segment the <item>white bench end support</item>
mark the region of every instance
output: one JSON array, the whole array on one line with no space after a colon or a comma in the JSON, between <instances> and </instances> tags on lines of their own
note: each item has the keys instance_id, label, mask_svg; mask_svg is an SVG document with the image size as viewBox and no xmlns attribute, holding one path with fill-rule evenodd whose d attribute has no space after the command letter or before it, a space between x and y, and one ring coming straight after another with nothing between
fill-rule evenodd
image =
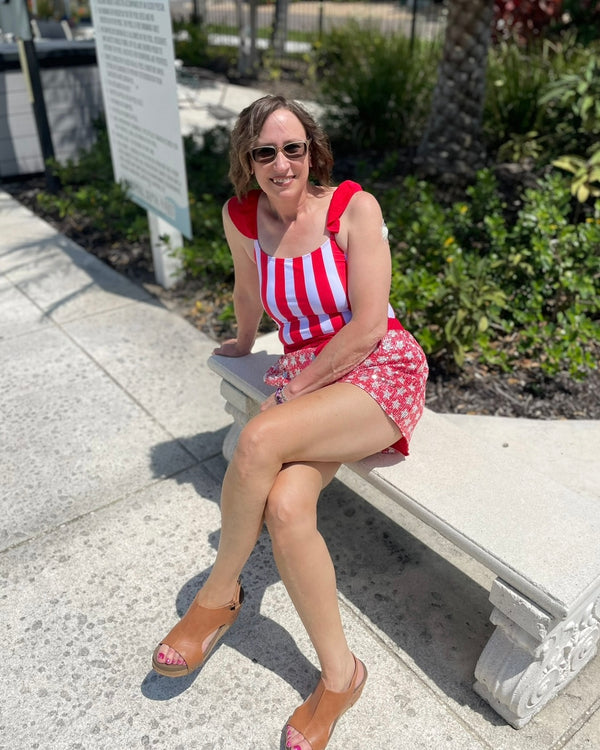
<instances>
[{"instance_id":1,"label":"white bench end support","mask_svg":"<svg viewBox=\"0 0 600 750\"><path fill-rule=\"evenodd\" d=\"M516 729L520 729L571 681L596 654L600 637L600 591L595 592L594 598L587 600L560 622L555 623L549 615L498 579L493 584L490 600L494 603L499 598L505 603L511 602L504 612L496 606L489 617L496 628L481 655L476 667L474 689L499 714Z\"/></svg>"}]
</instances>

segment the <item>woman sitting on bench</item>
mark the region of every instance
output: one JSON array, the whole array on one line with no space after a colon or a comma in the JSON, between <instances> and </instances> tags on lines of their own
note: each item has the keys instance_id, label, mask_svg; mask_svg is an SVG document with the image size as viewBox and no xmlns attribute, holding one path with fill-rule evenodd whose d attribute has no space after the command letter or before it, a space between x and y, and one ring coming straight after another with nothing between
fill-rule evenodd
<instances>
[{"instance_id":1,"label":"woman sitting on bench","mask_svg":"<svg viewBox=\"0 0 600 750\"><path fill-rule=\"evenodd\" d=\"M317 503L321 490L332 480L341 463L356 461L377 452L395 450L407 455L410 437L423 410L428 367L421 347L396 319L388 300L391 277L391 261L386 229L378 201L350 180L333 187L331 181L333 159L327 137L310 114L296 102L269 95L257 100L240 114L231 137L230 175L236 194L223 208L224 225L235 268L234 303L238 337L224 342L214 353L232 358L250 354L264 308L277 324L284 353L264 379L276 389L243 430L222 484L222 528L217 556L209 576L184 617L154 651L153 668L161 674L174 677L187 675L201 665L237 616L244 597L239 577L265 522L271 536L274 555L282 579L315 648L321 666L321 678L314 693L291 715L286 727L286 746L298 750L324 750L338 718L359 699L367 677L365 665L353 655L344 636L338 604L334 567L326 545L317 528Z\"/></svg>"}]
</instances>

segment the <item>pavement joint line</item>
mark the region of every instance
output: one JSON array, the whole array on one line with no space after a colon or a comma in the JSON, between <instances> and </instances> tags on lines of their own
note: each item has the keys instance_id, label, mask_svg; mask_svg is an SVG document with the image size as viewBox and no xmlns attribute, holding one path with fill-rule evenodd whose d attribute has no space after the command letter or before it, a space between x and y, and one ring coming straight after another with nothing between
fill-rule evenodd
<instances>
[{"instance_id":1,"label":"pavement joint line","mask_svg":"<svg viewBox=\"0 0 600 750\"><path fill-rule=\"evenodd\" d=\"M180 438L175 435L125 387L82 345L73 337L65 327L76 320L65 321L64 325L51 317L51 312L60 305L55 305L46 311L18 285L9 278L7 274L3 274L8 278L9 283L27 298L42 314L42 318L48 320L64 335L95 365L134 403L157 425L166 432L169 437L176 441L181 447L196 463L200 460L182 443ZM76 321L97 317L115 310L146 303L140 300L130 299L125 301L108 311L104 310L78 316ZM157 304L167 312L171 312L152 295L151 296L150 304ZM80 246L75 245L84 252L89 252ZM93 279L90 286L98 285ZM78 292L66 298L77 296ZM97 263L103 263L97 259ZM30 334L30 331L22 335Z\"/></svg>"},{"instance_id":2,"label":"pavement joint line","mask_svg":"<svg viewBox=\"0 0 600 750\"><path fill-rule=\"evenodd\" d=\"M141 409L146 416L156 425L160 427L167 435L181 447L188 456L192 458L195 463L201 463L206 459L198 459L186 446L182 441L182 438L175 435L135 396L114 376L82 345L77 341L61 323L49 318L56 327L103 373L137 406ZM91 318L104 314L108 311L103 311L79 317L76 319ZM135 300L124 306L130 306L130 304L140 304ZM67 321L66 325L75 321ZM178 472L170 476L175 476Z\"/></svg>"},{"instance_id":3,"label":"pavement joint line","mask_svg":"<svg viewBox=\"0 0 600 750\"><path fill-rule=\"evenodd\" d=\"M82 289L66 296L46 310L45 310L32 298L27 293L19 284L14 282L7 276L9 282L33 304L40 310L41 318L51 321L55 325L62 330L62 324L56 321L52 316L55 310L59 309L61 305L70 300L74 299L84 291L95 286L101 287L94 281ZM124 299L122 303L116 305L109 310L98 311L87 313L83 313L72 319L64 322L65 325L75 321L83 320L117 310L120 310L131 305L138 304L140 300L131 299L127 300Z\"/></svg>"},{"instance_id":4,"label":"pavement joint line","mask_svg":"<svg viewBox=\"0 0 600 750\"><path fill-rule=\"evenodd\" d=\"M171 475L167 476L157 477L140 487L105 503L92 508L85 512L44 529L8 546L0 551L0 555L13 551L28 544L50 536L58 531L106 509L125 501L132 497L165 480L176 476L181 470Z\"/></svg>"},{"instance_id":5,"label":"pavement joint line","mask_svg":"<svg viewBox=\"0 0 600 750\"><path fill-rule=\"evenodd\" d=\"M180 475L199 467L221 455L219 451L204 458L200 459L194 456L191 452L186 450L189 456L193 459L194 463L168 474L156 477L141 486L87 511L29 536L27 538L14 543L1 550L0 554L3 554L48 536L61 529L76 523L89 516L123 502L126 502L150 488L164 481L174 479ZM180 446L185 450L185 446L181 444L179 439L175 438Z\"/></svg>"},{"instance_id":6,"label":"pavement joint line","mask_svg":"<svg viewBox=\"0 0 600 750\"><path fill-rule=\"evenodd\" d=\"M75 293L67 295L57 303L53 305L47 310L42 312L44 318L52 319L51 316L55 310L59 309L61 305L70 300L75 299L84 291L95 286L101 287L95 282L93 282ZM109 312L106 309L105 311L86 313L82 313L72 320L64 321L64 324L76 321L83 320ZM140 301L134 299L127 301L124 300L122 304L118 304L111 308L110 312L122 309L131 305L135 304Z\"/></svg>"},{"instance_id":7,"label":"pavement joint line","mask_svg":"<svg viewBox=\"0 0 600 750\"><path fill-rule=\"evenodd\" d=\"M201 461L181 442L181 438L176 436L126 388L82 345L69 333L65 326L74 321L66 321L62 324L51 317L51 311L45 311L20 287L9 279L10 283L32 303L42 314L42 318L47 320L70 341L134 403L149 417L154 424L159 426L171 438L178 443L185 453L196 462ZM109 311L101 311L78 316L77 321L95 317L104 314ZM110 310L110 312L141 303L137 300L130 300ZM20 337L30 335L37 331L25 331Z\"/></svg>"},{"instance_id":8,"label":"pavement joint line","mask_svg":"<svg viewBox=\"0 0 600 750\"><path fill-rule=\"evenodd\" d=\"M585 728L589 721L596 713L600 711L600 697L598 697L595 702L576 719L572 723L564 734L556 740L548 750L560 750L566 746L581 730Z\"/></svg>"},{"instance_id":9,"label":"pavement joint line","mask_svg":"<svg viewBox=\"0 0 600 750\"><path fill-rule=\"evenodd\" d=\"M62 329L65 334L89 359L93 363L137 406L141 409L146 416L156 425L160 427L166 434L170 438L180 446L188 456L192 458L195 463L199 463L201 461L181 442L182 438L175 435L136 397L121 383L96 359L66 331Z\"/></svg>"}]
</instances>

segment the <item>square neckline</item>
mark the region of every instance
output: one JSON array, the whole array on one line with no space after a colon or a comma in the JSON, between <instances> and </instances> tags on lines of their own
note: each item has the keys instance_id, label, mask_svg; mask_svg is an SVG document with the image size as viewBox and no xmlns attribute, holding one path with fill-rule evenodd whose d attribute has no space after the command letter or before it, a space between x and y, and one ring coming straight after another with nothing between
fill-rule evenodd
<instances>
[{"instance_id":1,"label":"square neckline","mask_svg":"<svg viewBox=\"0 0 600 750\"><path fill-rule=\"evenodd\" d=\"M258 209L258 202L263 192L259 187L251 190L241 198L233 197L227 203L228 213L236 229L246 237L253 240L255 255L258 251L267 258L277 260L291 260L310 256L317 252L325 250L329 241L341 252L334 239L340 228L340 218L344 212L352 195L363 190L360 184L350 180L345 180L334 188L326 217L326 229L329 235L321 245L298 256L293 256L289 258L269 254L262 247L258 239L257 213Z\"/></svg>"},{"instance_id":2,"label":"square neckline","mask_svg":"<svg viewBox=\"0 0 600 750\"><path fill-rule=\"evenodd\" d=\"M346 254L335 241L335 237L340 227L340 219L353 195L357 192L362 191L362 187L357 183L350 180L345 180L333 189L326 215L326 230L329 236L319 245L311 250L298 255L290 256L278 256L267 252L260 243L258 236L258 204L263 191L259 189L256 201L256 235L253 239L255 248L269 259L289 261L308 257L318 252L322 252L330 246L342 253L345 258Z\"/></svg>"}]
</instances>

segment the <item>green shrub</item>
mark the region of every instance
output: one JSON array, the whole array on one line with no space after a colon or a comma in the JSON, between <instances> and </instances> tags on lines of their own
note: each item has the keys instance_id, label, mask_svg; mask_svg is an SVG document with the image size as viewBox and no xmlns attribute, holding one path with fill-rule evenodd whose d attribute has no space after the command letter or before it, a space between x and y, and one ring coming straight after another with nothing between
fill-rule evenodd
<instances>
[{"instance_id":1,"label":"green shrub","mask_svg":"<svg viewBox=\"0 0 600 750\"><path fill-rule=\"evenodd\" d=\"M531 139L539 136L539 130L543 125L543 109L540 100L545 87L550 79L550 66L546 56L522 48L513 43L502 43L491 50L488 61L487 82L483 124L486 142L491 150L496 150L510 140L516 141L519 136L527 136Z\"/></svg>"},{"instance_id":2,"label":"green shrub","mask_svg":"<svg viewBox=\"0 0 600 750\"><path fill-rule=\"evenodd\" d=\"M588 160L575 156L564 156L554 161L552 165L562 169L573 174L571 185L571 194L575 196L580 203L585 203L591 196L595 198L600 196L600 148L595 148Z\"/></svg>"},{"instance_id":3,"label":"green shrub","mask_svg":"<svg viewBox=\"0 0 600 750\"><path fill-rule=\"evenodd\" d=\"M565 115L568 119L568 125L573 132L582 136L591 135L596 135L600 133L600 66L596 54L591 53L589 57L581 60L581 66L571 72L565 73L557 80L547 86L540 103L554 105L560 113L564 125Z\"/></svg>"},{"instance_id":4,"label":"green shrub","mask_svg":"<svg viewBox=\"0 0 600 750\"><path fill-rule=\"evenodd\" d=\"M123 237L129 241L140 241L148 236L146 212L131 201L127 199L125 186L114 182L114 177L107 130L104 122L100 120L95 123L96 135L96 143L90 148L81 152L76 160L69 160L64 166L55 161L50 166L63 187L58 194L42 193L38 194L38 201L44 209L62 219L66 217L114 236Z\"/></svg>"},{"instance_id":5,"label":"green shrub","mask_svg":"<svg viewBox=\"0 0 600 750\"><path fill-rule=\"evenodd\" d=\"M56 162L52 165L52 169L61 182L72 186L77 185L87 185L93 183L113 183L114 177L107 126L103 117L94 121L94 129L95 141L90 148L81 150L75 159L70 159L66 164L62 165Z\"/></svg>"},{"instance_id":6,"label":"green shrub","mask_svg":"<svg viewBox=\"0 0 600 750\"><path fill-rule=\"evenodd\" d=\"M149 231L146 211L127 198L126 185L115 184L107 130L103 120L96 123L97 138L94 146L80 153L77 161L72 160L63 166L56 162L51 166L62 187L58 194L41 192L37 199L44 210L62 219L68 217L79 225L85 224L112 236L124 238L131 242L148 242ZM183 262L185 274L191 277L202 277L215 284L231 283L234 266L223 233L221 214L222 203L232 194L227 174L229 138L228 131L221 126L203 134L200 142L190 135L184 139L185 158L188 178L189 202L193 239L184 241L184 246L179 252Z\"/></svg>"},{"instance_id":7,"label":"green shrub","mask_svg":"<svg viewBox=\"0 0 600 750\"><path fill-rule=\"evenodd\" d=\"M175 35L174 52L176 58L181 60L185 66L194 67L206 67L210 57L209 50L208 35L202 24L185 23L174 23L173 28L176 33Z\"/></svg>"},{"instance_id":8,"label":"green shrub","mask_svg":"<svg viewBox=\"0 0 600 750\"><path fill-rule=\"evenodd\" d=\"M588 343L600 340L600 201L582 222L572 223L572 205L568 181L558 174L549 175L536 189L525 190L516 220L509 222L490 171L482 171L465 200L448 207L435 202L433 187L412 177L405 180L401 188L380 196L390 231L393 266L391 300L401 319L413 330L429 355L462 367L467 356L490 365L509 368L525 356L536 362L545 372L552 373L565 368L578 377L595 365L589 354Z\"/></svg>"},{"instance_id":9,"label":"green shrub","mask_svg":"<svg viewBox=\"0 0 600 750\"><path fill-rule=\"evenodd\" d=\"M413 47L409 40L400 35L386 36L376 29L362 26L353 22L325 34L315 51L319 97L326 109L324 123L338 151L358 148L384 151L413 143L423 129L434 84L439 56L439 47L431 42L416 40Z\"/></svg>"},{"instance_id":10,"label":"green shrub","mask_svg":"<svg viewBox=\"0 0 600 750\"><path fill-rule=\"evenodd\" d=\"M518 220L510 235L510 244L504 251L506 255L504 284L510 295L511 316L505 320L505 330L510 334L518 331L518 352L536 358L546 372L554 373L566 363L572 375L579 375L597 364L591 359L587 345L592 341L600 342L600 201L596 203L583 222L571 222L572 208L569 181L561 175L554 173L547 176L537 189L526 189Z\"/></svg>"},{"instance_id":11,"label":"green shrub","mask_svg":"<svg viewBox=\"0 0 600 750\"><path fill-rule=\"evenodd\" d=\"M465 202L448 208L435 201L433 186L412 177L405 180L401 188L381 195L382 205L390 231L393 268L391 302L409 329L414 331L428 354L446 360L447 365L453 361L460 368L464 363L467 352L483 347L490 339L493 326L497 325L504 305L505 294L495 280L495 272L498 262L481 250L481 238L474 237L464 242L472 208Z\"/></svg>"},{"instance_id":12,"label":"green shrub","mask_svg":"<svg viewBox=\"0 0 600 750\"><path fill-rule=\"evenodd\" d=\"M597 60L600 47L597 43L585 47L577 42L573 35L566 35L556 42L545 42L525 48L520 48L513 44L506 44L493 48L490 53L483 125L486 143L491 154L496 153L499 161L518 161L529 158L539 165L546 165L553 159L567 152L582 153L590 147L600 131L600 73Z\"/></svg>"},{"instance_id":13,"label":"green shrub","mask_svg":"<svg viewBox=\"0 0 600 750\"><path fill-rule=\"evenodd\" d=\"M232 192L228 177L228 160L229 138L228 131L221 126L204 133L200 142L191 136L184 140L186 164L188 179L189 201L193 236L191 240L186 240L180 252L186 274L195 278L202 277L219 283L232 281L233 267L231 256L224 236L221 214L222 205Z\"/></svg>"}]
</instances>

